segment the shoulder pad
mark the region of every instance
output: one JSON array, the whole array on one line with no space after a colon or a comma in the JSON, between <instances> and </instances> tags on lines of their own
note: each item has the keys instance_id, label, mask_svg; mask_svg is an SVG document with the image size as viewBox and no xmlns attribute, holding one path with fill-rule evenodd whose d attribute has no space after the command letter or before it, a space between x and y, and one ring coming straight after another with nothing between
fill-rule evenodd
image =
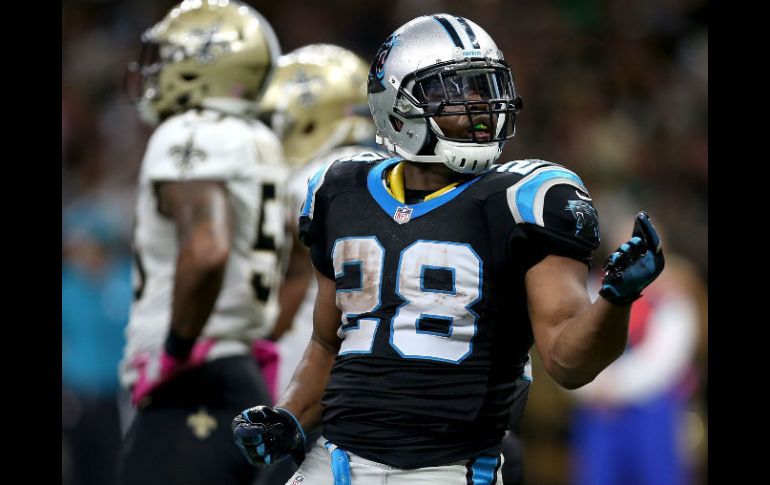
<instances>
[{"instance_id":1,"label":"shoulder pad","mask_svg":"<svg viewBox=\"0 0 770 485\"><path fill-rule=\"evenodd\" d=\"M312 219L318 193L322 186L333 186L332 191L345 190L355 185L357 180L367 172L369 168L389 158L374 152L365 152L341 158L323 164L308 180L306 197L301 210L300 217L304 216Z\"/></svg>"},{"instance_id":2,"label":"shoulder pad","mask_svg":"<svg viewBox=\"0 0 770 485\"><path fill-rule=\"evenodd\" d=\"M537 159L523 159L521 160L516 160L507 162L503 164L493 166L490 170L499 173L515 173L524 176L536 169L546 166L553 166L562 167L555 163Z\"/></svg>"},{"instance_id":3,"label":"shoulder pad","mask_svg":"<svg viewBox=\"0 0 770 485\"><path fill-rule=\"evenodd\" d=\"M307 217L312 220L315 207L316 198L318 190L320 189L324 182L328 171L335 162L325 164L321 165L307 181L307 190L305 200L301 208L300 217Z\"/></svg>"},{"instance_id":4,"label":"shoulder pad","mask_svg":"<svg viewBox=\"0 0 770 485\"><path fill-rule=\"evenodd\" d=\"M483 172L482 176L485 180L479 188L484 187L483 191L488 195L496 194L505 191L536 170L546 167L562 167L552 162L536 159L513 160L502 164L495 165Z\"/></svg>"},{"instance_id":5,"label":"shoulder pad","mask_svg":"<svg viewBox=\"0 0 770 485\"><path fill-rule=\"evenodd\" d=\"M572 186L585 194L589 193L580 178L573 172L557 164L545 162L544 164L536 166L506 190L506 197L508 206L516 223L529 223L544 226L544 202L548 190L557 185L567 185ZM528 165L519 169L528 169ZM591 198L586 195L584 201ZM514 165L511 169L518 169Z\"/></svg>"},{"instance_id":6,"label":"shoulder pad","mask_svg":"<svg viewBox=\"0 0 770 485\"><path fill-rule=\"evenodd\" d=\"M371 151L368 151L339 158L335 161L346 162L377 162L385 160L389 158L388 156L383 154Z\"/></svg>"},{"instance_id":7,"label":"shoulder pad","mask_svg":"<svg viewBox=\"0 0 770 485\"><path fill-rule=\"evenodd\" d=\"M188 112L168 119L157 128L149 141L143 164L144 176L154 180L227 179L256 164L281 164L283 159L279 141L270 131L254 129L243 120L232 117L215 116L209 113Z\"/></svg>"}]
</instances>

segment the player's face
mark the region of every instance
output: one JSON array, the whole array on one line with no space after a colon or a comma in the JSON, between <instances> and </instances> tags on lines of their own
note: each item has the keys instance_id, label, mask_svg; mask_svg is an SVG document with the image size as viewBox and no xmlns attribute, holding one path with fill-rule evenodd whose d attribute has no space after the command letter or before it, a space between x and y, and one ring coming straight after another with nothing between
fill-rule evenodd
<instances>
[{"instance_id":1,"label":"player's face","mask_svg":"<svg viewBox=\"0 0 770 485\"><path fill-rule=\"evenodd\" d=\"M453 112L459 113L457 115L436 117L434 119L445 135L451 138L460 139L473 139L474 135L479 142L486 142L491 140L492 136L492 128L491 117L486 111L486 104L469 104L470 116L467 114L464 106L447 106L444 111L448 113ZM478 94L469 95L467 99L480 101L482 99Z\"/></svg>"},{"instance_id":2,"label":"player's face","mask_svg":"<svg viewBox=\"0 0 770 485\"><path fill-rule=\"evenodd\" d=\"M440 108L438 113L443 115L433 117L445 136L454 139L482 142L487 142L491 140L499 115L490 113L490 105L487 101L492 98L499 98L496 82L489 80L493 78L488 73L471 72L467 73L455 73L443 77L443 82L437 75L418 82L419 97L429 103L449 101ZM452 102L463 102L463 104L451 104Z\"/></svg>"}]
</instances>

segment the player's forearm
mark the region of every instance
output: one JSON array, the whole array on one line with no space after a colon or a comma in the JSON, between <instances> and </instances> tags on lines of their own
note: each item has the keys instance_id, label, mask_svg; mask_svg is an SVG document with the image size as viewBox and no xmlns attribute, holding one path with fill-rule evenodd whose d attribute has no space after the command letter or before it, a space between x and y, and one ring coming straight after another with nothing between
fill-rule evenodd
<instances>
[{"instance_id":1,"label":"player's forearm","mask_svg":"<svg viewBox=\"0 0 770 485\"><path fill-rule=\"evenodd\" d=\"M279 301L280 311L270 336L272 340L277 340L286 332L291 329L295 316L305 297L313 274L309 256L304 248L293 249L284 279L279 291ZM298 240L295 245L299 245Z\"/></svg>"},{"instance_id":2,"label":"player's forearm","mask_svg":"<svg viewBox=\"0 0 770 485\"><path fill-rule=\"evenodd\" d=\"M180 337L187 339L197 338L201 333L214 307L223 283L228 257L228 249L226 245L213 242L204 242L200 242L187 244L180 247L175 274L171 326L174 332Z\"/></svg>"},{"instance_id":3,"label":"player's forearm","mask_svg":"<svg viewBox=\"0 0 770 485\"><path fill-rule=\"evenodd\" d=\"M297 419L307 432L321 424L321 399L325 390L336 355L336 351L322 344L315 339L311 340L298 366L287 389L278 401L277 406L289 410Z\"/></svg>"},{"instance_id":4,"label":"player's forearm","mask_svg":"<svg viewBox=\"0 0 770 485\"><path fill-rule=\"evenodd\" d=\"M627 342L630 305L620 306L613 305L600 297L583 312L560 323L557 327L558 333L544 363L549 374L562 386L568 389L574 389L589 383L605 368L614 361L623 353Z\"/></svg>"},{"instance_id":5,"label":"player's forearm","mask_svg":"<svg viewBox=\"0 0 770 485\"><path fill-rule=\"evenodd\" d=\"M211 313L221 288L228 259L232 235L232 211L226 189L222 183L205 181L165 182L157 186L158 204L164 214L172 218L176 226L178 253L175 270L171 322L171 332L165 349L170 352L176 347L178 357L183 358L192 346L192 341L199 336Z\"/></svg>"}]
</instances>

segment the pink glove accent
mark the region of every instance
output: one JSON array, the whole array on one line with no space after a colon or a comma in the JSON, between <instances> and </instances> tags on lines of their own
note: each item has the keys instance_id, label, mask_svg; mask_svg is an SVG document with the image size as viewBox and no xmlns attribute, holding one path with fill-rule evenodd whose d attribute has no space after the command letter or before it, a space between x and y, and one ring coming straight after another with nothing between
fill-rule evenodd
<instances>
[{"instance_id":1,"label":"pink glove accent","mask_svg":"<svg viewBox=\"0 0 770 485\"><path fill-rule=\"evenodd\" d=\"M215 342L212 338L196 342L187 360L183 361L178 360L161 349L156 353L144 353L135 357L133 364L139 373L139 377L132 389L132 405L137 406L150 394L157 388L166 382L172 379L181 372L198 366L204 363L208 353Z\"/></svg>"},{"instance_id":2,"label":"pink glove accent","mask_svg":"<svg viewBox=\"0 0 770 485\"><path fill-rule=\"evenodd\" d=\"M264 339L258 339L253 342L252 347L252 353L260 368L260 370L265 380L272 399L274 404L278 399L278 369L280 358L277 346L274 342Z\"/></svg>"}]
</instances>

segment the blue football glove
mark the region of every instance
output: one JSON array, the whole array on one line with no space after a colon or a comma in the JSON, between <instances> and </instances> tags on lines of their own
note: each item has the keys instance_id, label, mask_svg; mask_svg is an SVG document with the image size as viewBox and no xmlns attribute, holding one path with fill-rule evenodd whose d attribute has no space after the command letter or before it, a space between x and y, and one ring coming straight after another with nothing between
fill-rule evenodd
<instances>
[{"instance_id":1,"label":"blue football glove","mask_svg":"<svg viewBox=\"0 0 770 485\"><path fill-rule=\"evenodd\" d=\"M649 285L662 271L664 267L664 258L659 237L647 214L639 211L636 216L632 237L629 241L621 245L609 258L605 268L605 274L599 294L611 303L618 305L627 305L639 298L643 289Z\"/></svg>"},{"instance_id":2,"label":"blue football glove","mask_svg":"<svg viewBox=\"0 0 770 485\"><path fill-rule=\"evenodd\" d=\"M284 409L265 406L256 406L245 410L234 418L231 426L236 444L251 465L260 468L266 468L286 456L291 455L298 464L304 459L305 449L305 434L300 424L292 414Z\"/></svg>"}]
</instances>

